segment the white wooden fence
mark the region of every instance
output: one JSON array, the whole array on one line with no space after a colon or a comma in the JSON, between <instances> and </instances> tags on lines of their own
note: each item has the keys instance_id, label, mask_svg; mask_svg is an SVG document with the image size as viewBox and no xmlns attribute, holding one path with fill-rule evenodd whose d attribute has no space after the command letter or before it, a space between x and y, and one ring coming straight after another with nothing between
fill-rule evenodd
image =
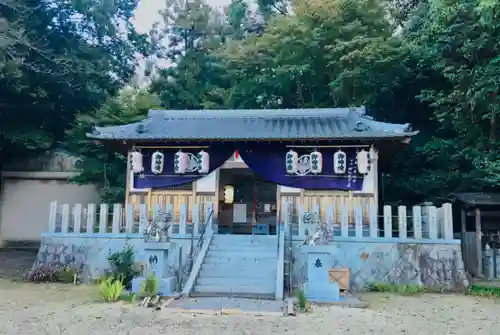
<instances>
[{"instance_id":1,"label":"white wooden fence","mask_svg":"<svg viewBox=\"0 0 500 335\"><path fill-rule=\"evenodd\" d=\"M405 206L399 206L395 208L388 206L383 206L383 215L379 216L374 205L364 208L360 206L355 207L353 220L349 221L349 211L347 207L336 208L329 206L325 209L326 217L321 218L319 205L313 205L310 213L305 212L305 206L299 205L295 208L289 203L284 202L281 215L284 225L291 225L292 235L302 238L312 235L323 221L334 232L334 236L360 238L367 238L431 240L453 240L452 206L448 202L439 208L432 206L414 206L409 209ZM212 209L212 203L193 204L189 214L186 204L181 204L178 213L174 213L173 205L168 205L164 208L154 204L151 214L146 204L135 206L131 204L124 206L120 204L80 205L59 204L55 201L50 204L49 233L102 234L141 234L160 209L172 215L172 223L169 229L169 235L199 234L205 221ZM216 215L212 215L208 224L212 224L212 218ZM365 217L368 212L368 221Z\"/></svg>"},{"instance_id":2,"label":"white wooden fence","mask_svg":"<svg viewBox=\"0 0 500 335\"><path fill-rule=\"evenodd\" d=\"M208 224L212 224L212 216L208 215L212 210L212 203L194 204L191 209L191 213L189 213L186 205L181 203L177 217L174 212L173 205L167 205L165 209L158 205L154 205L151 213L146 204L137 205L129 204L124 206L121 204L115 204L111 206L107 204L89 204L85 206L81 204L76 204L71 206L68 204L59 204L54 200L50 205L49 225L48 232L55 233L94 234L96 233L105 234L127 234L142 233L158 211L162 210L171 215L172 219L172 223L169 228L169 235L178 234L182 235L187 234L199 235L207 217L209 218Z\"/></svg>"},{"instance_id":3,"label":"white wooden fence","mask_svg":"<svg viewBox=\"0 0 500 335\"><path fill-rule=\"evenodd\" d=\"M453 240L453 228L452 207L451 203L445 203L439 208L432 206L414 206L409 209L405 206L392 207L387 205L383 207L383 216L378 216L376 205L370 205L367 209L357 205L354 209L354 222L349 222L349 210L346 206L339 208L328 206L326 210L326 218L321 218L320 206L312 205L312 211L307 213L302 205L298 205L296 209L289 203L284 203L283 216L285 225L291 225L292 235L302 238L312 235L318 229L318 225L325 222L329 230L334 232L333 236L363 238L381 238L388 239L397 238L401 239L432 240L442 239L447 240ZM383 227L379 230L379 221ZM340 217L340 222L334 218ZM368 218L366 221L366 213Z\"/></svg>"}]
</instances>

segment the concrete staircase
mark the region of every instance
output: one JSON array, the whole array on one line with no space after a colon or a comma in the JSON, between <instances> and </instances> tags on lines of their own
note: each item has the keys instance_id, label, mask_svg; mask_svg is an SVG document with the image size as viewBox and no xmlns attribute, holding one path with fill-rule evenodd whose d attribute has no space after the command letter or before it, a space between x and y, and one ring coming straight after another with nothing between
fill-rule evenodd
<instances>
[{"instance_id":1,"label":"concrete staircase","mask_svg":"<svg viewBox=\"0 0 500 335\"><path fill-rule=\"evenodd\" d=\"M214 234L210 245L195 284L192 296L232 296L254 298L262 298L275 299L278 252L278 237L271 235L222 235Z\"/></svg>"}]
</instances>

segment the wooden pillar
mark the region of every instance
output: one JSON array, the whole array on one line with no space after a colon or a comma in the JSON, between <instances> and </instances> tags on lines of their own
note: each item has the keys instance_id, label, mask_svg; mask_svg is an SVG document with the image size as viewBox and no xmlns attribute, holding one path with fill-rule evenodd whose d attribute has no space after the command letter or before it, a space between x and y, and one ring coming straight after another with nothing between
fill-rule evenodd
<instances>
[{"instance_id":1,"label":"wooden pillar","mask_svg":"<svg viewBox=\"0 0 500 335\"><path fill-rule=\"evenodd\" d=\"M482 246L481 225L481 216L480 209L476 207L475 212L475 221L476 235L477 261L478 276L483 276L482 251Z\"/></svg>"},{"instance_id":2,"label":"wooden pillar","mask_svg":"<svg viewBox=\"0 0 500 335\"><path fill-rule=\"evenodd\" d=\"M469 262L467 250L465 243L466 243L466 213L465 209L461 209L461 248L466 270L469 270Z\"/></svg>"}]
</instances>

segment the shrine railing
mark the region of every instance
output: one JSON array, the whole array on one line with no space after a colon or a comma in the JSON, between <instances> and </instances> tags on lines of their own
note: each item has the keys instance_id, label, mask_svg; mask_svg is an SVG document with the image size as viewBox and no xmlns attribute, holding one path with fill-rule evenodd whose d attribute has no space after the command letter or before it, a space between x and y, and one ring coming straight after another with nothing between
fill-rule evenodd
<instances>
[{"instance_id":1,"label":"shrine railing","mask_svg":"<svg viewBox=\"0 0 500 335\"><path fill-rule=\"evenodd\" d=\"M439 208L434 206L414 206L410 208L403 206L392 207L387 205L383 207L383 214L379 215L376 205L370 205L365 208L361 206L354 206L354 217L349 217L349 210L348 206L337 208L330 206L320 209L320 205L312 205L312 210L306 211L304 206L300 205L294 206L290 203L284 202L282 212L283 222L285 226L291 225L291 229L284 229L290 231L294 240L304 239L309 243L316 244L312 240L324 239L329 240L348 240L379 241L383 240L396 242L401 241L430 242L454 241L453 232L452 204L446 203Z\"/></svg>"},{"instance_id":2,"label":"shrine railing","mask_svg":"<svg viewBox=\"0 0 500 335\"><path fill-rule=\"evenodd\" d=\"M201 235L204 230L203 225L212 223L212 203L193 204L188 212L187 204L181 204L178 212L174 213L172 205L163 206L154 204L150 210L146 204L137 205L129 204L125 205L119 204L110 205L106 204L89 204L85 206L81 204L61 204L54 201L50 204L49 219L47 233L56 233L79 234L83 236L102 234L134 235L138 237L144 237L147 230L159 215L168 217L168 236L184 236L188 238Z\"/></svg>"}]
</instances>

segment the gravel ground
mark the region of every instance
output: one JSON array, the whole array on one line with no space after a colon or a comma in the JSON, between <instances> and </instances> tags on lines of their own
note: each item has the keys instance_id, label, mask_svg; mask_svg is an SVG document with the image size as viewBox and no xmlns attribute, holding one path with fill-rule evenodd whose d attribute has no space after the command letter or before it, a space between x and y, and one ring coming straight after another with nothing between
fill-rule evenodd
<instances>
[{"instance_id":1,"label":"gravel ground","mask_svg":"<svg viewBox=\"0 0 500 335\"><path fill-rule=\"evenodd\" d=\"M7 279L0 279L0 295L3 299L0 308L0 334L24 335L37 334L54 334L87 335L93 333L104 335L110 334L115 335L176 334L219 335L254 334L258 335L307 334L329 335L327 334L365 334L458 335L480 335L484 334L499 335L500 305L497 300L464 296L442 295L425 295L418 297L408 297L380 294L366 294L361 297L370 303L370 308L364 309L314 306L311 315L300 315L296 317L195 315L186 313L174 313L166 308L157 312L126 303L108 304L96 302L96 287L84 286L24 283L11 280L19 277L21 265L13 261L14 254L6 254L0 252L0 276Z\"/></svg>"}]
</instances>

